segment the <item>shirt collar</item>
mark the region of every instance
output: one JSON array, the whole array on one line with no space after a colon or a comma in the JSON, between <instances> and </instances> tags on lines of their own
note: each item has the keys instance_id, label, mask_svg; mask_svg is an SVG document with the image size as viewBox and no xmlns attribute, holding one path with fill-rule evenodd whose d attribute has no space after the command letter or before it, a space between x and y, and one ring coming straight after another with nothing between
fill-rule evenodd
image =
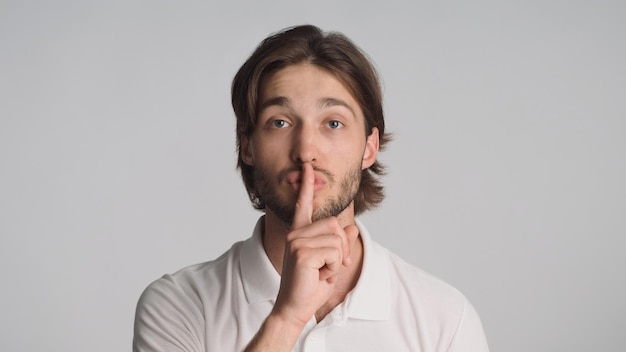
<instances>
[{"instance_id":1,"label":"shirt collar","mask_svg":"<svg viewBox=\"0 0 626 352\"><path fill-rule=\"evenodd\" d=\"M372 241L370 234L363 224L357 218L355 221L360 233L364 251L363 265L359 279L356 286L348 295L345 300L347 315L352 318L368 320L385 320L389 319L391 306L391 283L389 275L389 261L384 249Z\"/></svg>"},{"instance_id":2,"label":"shirt collar","mask_svg":"<svg viewBox=\"0 0 626 352\"><path fill-rule=\"evenodd\" d=\"M388 256L384 254L384 249L373 242L365 226L357 218L356 223L359 230L364 250L363 266L356 286L347 296L344 302L347 316L358 319L371 320L386 320L390 317L391 293ZM242 244L240 266L243 287L248 303L252 303L275 300L280 287L280 276L273 266L266 253L263 246L262 236L264 229L264 217L260 217L256 225L252 236Z\"/></svg>"},{"instance_id":3,"label":"shirt collar","mask_svg":"<svg viewBox=\"0 0 626 352\"><path fill-rule=\"evenodd\" d=\"M244 242L241 249L240 266L243 289L248 303L252 303L275 300L280 286L280 276L273 266L263 247L263 242L262 238L265 224L264 215L258 220L251 237Z\"/></svg>"}]
</instances>

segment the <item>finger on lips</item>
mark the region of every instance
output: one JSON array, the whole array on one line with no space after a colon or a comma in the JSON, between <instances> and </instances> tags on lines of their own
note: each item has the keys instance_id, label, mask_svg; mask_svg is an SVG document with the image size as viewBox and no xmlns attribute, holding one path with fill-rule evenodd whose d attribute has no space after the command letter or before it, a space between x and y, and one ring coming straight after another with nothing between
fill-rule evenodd
<instances>
[{"instance_id":1,"label":"finger on lips","mask_svg":"<svg viewBox=\"0 0 626 352\"><path fill-rule=\"evenodd\" d=\"M312 165L309 163L304 163L302 166L302 171L300 183L300 188L298 198L296 203L293 224L293 229L304 227L312 223L314 189L315 176Z\"/></svg>"},{"instance_id":2,"label":"finger on lips","mask_svg":"<svg viewBox=\"0 0 626 352\"><path fill-rule=\"evenodd\" d=\"M314 264L320 272L319 276L320 280L325 280L331 283L336 280L336 274L342 265L347 266L351 264L350 253L350 244L358 234L358 229L353 224L342 229L336 217L330 217L312 223L315 176L313 166L309 163L303 163L302 169L299 192L295 207L292 232L287 236L292 251L298 251L298 248L318 248L321 261Z\"/></svg>"}]
</instances>

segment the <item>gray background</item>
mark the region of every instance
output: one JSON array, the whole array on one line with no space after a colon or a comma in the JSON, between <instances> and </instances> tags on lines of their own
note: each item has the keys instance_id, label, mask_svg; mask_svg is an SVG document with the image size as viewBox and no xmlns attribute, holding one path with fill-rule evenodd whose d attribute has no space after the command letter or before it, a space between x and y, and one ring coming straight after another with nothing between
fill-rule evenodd
<instances>
[{"instance_id":1,"label":"gray background","mask_svg":"<svg viewBox=\"0 0 626 352\"><path fill-rule=\"evenodd\" d=\"M0 292L0 351L121 351L130 349L135 302L146 285L163 274L216 257L235 241L248 237L258 215L250 206L235 168L234 119L229 103L230 79L255 45L269 33L293 24L309 23L344 32L369 53L379 69L384 82L387 123L396 139L380 157L390 167L386 181L388 196L381 209L362 217L377 240L409 261L455 285L469 297L481 315L493 351L617 351L625 346L625 210L626 4L616 1L382 1L373 5L358 1L332 2L100 1L0 1L0 262L3 283Z\"/></svg>"}]
</instances>

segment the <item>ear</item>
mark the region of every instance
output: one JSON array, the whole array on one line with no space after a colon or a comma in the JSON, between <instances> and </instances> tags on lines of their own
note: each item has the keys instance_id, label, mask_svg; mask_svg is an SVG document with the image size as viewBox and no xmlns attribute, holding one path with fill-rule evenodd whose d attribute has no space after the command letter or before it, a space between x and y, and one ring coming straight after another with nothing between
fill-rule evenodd
<instances>
[{"instance_id":1,"label":"ear","mask_svg":"<svg viewBox=\"0 0 626 352\"><path fill-rule=\"evenodd\" d=\"M362 161L362 169L366 169L373 165L376 160L379 149L379 130L375 127L373 127L370 136L367 136L365 148Z\"/></svg>"},{"instance_id":2,"label":"ear","mask_svg":"<svg viewBox=\"0 0 626 352\"><path fill-rule=\"evenodd\" d=\"M242 159L244 163L250 166L254 166L254 160L253 153L250 141L248 137L242 137L241 140L241 147L240 151Z\"/></svg>"}]
</instances>

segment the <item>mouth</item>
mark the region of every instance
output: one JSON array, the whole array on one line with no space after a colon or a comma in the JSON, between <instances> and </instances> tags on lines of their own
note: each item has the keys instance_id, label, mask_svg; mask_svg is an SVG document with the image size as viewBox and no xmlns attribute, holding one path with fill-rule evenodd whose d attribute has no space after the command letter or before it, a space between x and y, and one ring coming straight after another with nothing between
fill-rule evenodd
<instances>
[{"instance_id":1,"label":"mouth","mask_svg":"<svg viewBox=\"0 0 626 352\"><path fill-rule=\"evenodd\" d=\"M294 171L287 172L284 179L289 186L295 191L299 191L301 186L302 175L302 171L298 170L292 170ZM328 182L327 178L323 172L315 171L314 186L314 191L316 192L323 188Z\"/></svg>"}]
</instances>

